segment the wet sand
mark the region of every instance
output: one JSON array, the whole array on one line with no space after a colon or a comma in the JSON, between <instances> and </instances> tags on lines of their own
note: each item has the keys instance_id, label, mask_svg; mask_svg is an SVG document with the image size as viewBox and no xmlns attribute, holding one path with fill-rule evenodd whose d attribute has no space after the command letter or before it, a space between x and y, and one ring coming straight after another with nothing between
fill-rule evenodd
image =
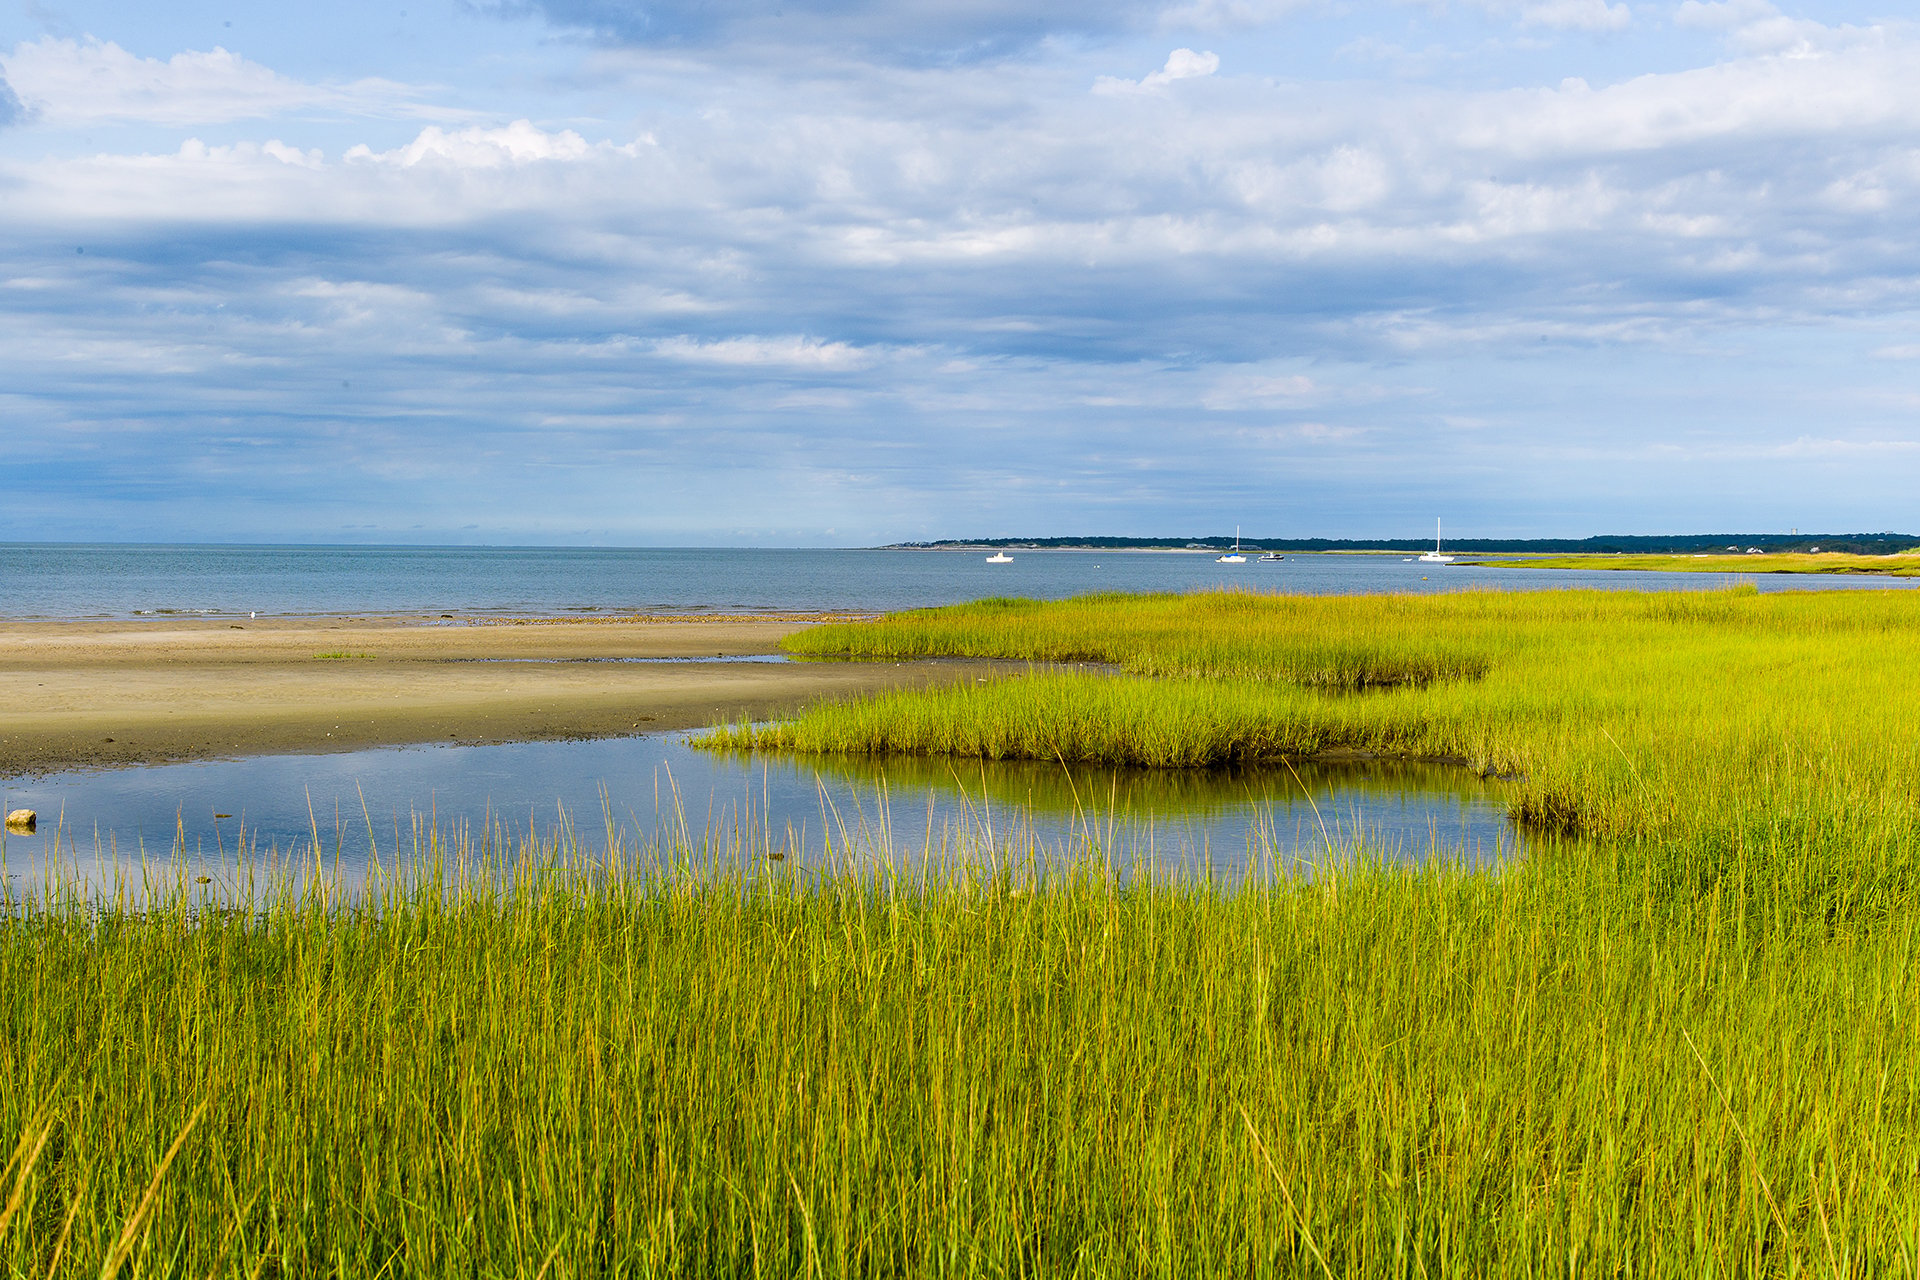
<instances>
[{"instance_id":1,"label":"wet sand","mask_svg":"<svg viewBox=\"0 0 1920 1280\"><path fill-rule=\"evenodd\" d=\"M177 760L430 742L482 742L605 736L709 725L723 719L770 717L822 698L979 677L1004 663L770 663L721 660L775 653L780 638L820 618L769 615L535 621L437 618L74 622L0 621L0 776ZM694 658L663 664L620 660Z\"/></svg>"}]
</instances>

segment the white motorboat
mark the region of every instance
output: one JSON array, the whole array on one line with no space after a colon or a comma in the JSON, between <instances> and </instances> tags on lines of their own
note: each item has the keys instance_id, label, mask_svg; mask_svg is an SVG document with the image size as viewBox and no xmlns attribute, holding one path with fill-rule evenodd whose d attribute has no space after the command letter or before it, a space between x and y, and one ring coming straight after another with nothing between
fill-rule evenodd
<instances>
[{"instance_id":1,"label":"white motorboat","mask_svg":"<svg viewBox=\"0 0 1920 1280\"><path fill-rule=\"evenodd\" d=\"M1240 528L1236 525L1236 535L1233 549L1229 552L1218 557L1216 562L1226 564L1242 564L1246 562L1246 556L1241 553L1239 545L1240 537Z\"/></svg>"},{"instance_id":2,"label":"white motorboat","mask_svg":"<svg viewBox=\"0 0 1920 1280\"><path fill-rule=\"evenodd\" d=\"M1445 564L1454 562L1454 556L1443 554L1441 550L1440 521L1436 518L1436 543L1435 548L1432 552L1423 554L1418 558L1418 562L1422 563Z\"/></svg>"},{"instance_id":3,"label":"white motorboat","mask_svg":"<svg viewBox=\"0 0 1920 1280\"><path fill-rule=\"evenodd\" d=\"M1002 552L996 552L995 554L986 558L986 563L997 564L1012 563L1012 557Z\"/></svg>"},{"instance_id":4,"label":"white motorboat","mask_svg":"<svg viewBox=\"0 0 1920 1280\"><path fill-rule=\"evenodd\" d=\"M1268 552L1258 557L1258 562L1263 563L1269 563L1280 562L1284 560L1283 556L1275 552Z\"/></svg>"}]
</instances>

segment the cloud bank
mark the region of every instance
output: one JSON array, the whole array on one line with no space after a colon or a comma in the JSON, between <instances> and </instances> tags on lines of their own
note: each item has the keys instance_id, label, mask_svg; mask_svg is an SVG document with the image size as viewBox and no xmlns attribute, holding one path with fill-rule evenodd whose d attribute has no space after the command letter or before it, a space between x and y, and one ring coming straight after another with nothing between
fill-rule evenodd
<instances>
[{"instance_id":1,"label":"cloud bank","mask_svg":"<svg viewBox=\"0 0 1920 1280\"><path fill-rule=\"evenodd\" d=\"M860 541L953 534L1247 527L1357 535L1423 527L1436 508L1485 532L1900 524L1916 473L1911 363L1920 268L1920 40L1903 30L1823 24L1750 0L1633 7L1595 2L1488 6L1520 41L1608 42L1703 32L1712 53L1673 69L1457 82L1282 74L1247 31L1302 13L1205 15L1215 35L1180 43L1164 34L1170 11L1039 9L1021 17L933 5L909 11L947 49L1025 46L1022 58L912 61L897 43L864 70L817 51L771 69L753 33L789 15L822 42L844 22L891 41L889 22L857 7L675 9L580 5L539 10L559 29L593 32L567 90L620 110L453 116L405 66L377 81L280 72L223 49L142 57L104 40L31 41L5 59L6 75L49 121L169 123L168 143L0 152L7 207L0 298L0 464L51 480L0 520L0 537L111 521L130 536L202 533L452 537L485 508L494 537L666 541ZM346 146L302 125L308 112L370 124Z\"/></svg>"},{"instance_id":2,"label":"cloud bank","mask_svg":"<svg viewBox=\"0 0 1920 1280\"><path fill-rule=\"evenodd\" d=\"M0 59L6 78L46 124L71 127L123 121L182 126L271 118L291 113L426 116L462 114L422 104L423 90L389 80L369 78L342 84L302 83L218 46L206 51L184 51L166 59L137 56L109 40L48 38L20 44Z\"/></svg>"}]
</instances>

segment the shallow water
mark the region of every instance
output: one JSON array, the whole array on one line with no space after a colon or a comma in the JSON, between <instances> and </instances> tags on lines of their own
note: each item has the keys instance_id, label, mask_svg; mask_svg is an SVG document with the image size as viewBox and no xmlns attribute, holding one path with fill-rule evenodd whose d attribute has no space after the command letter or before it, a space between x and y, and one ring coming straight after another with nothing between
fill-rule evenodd
<instances>
[{"instance_id":1,"label":"shallow water","mask_svg":"<svg viewBox=\"0 0 1920 1280\"><path fill-rule=\"evenodd\" d=\"M387 748L340 754L271 756L0 780L0 802L40 812L37 834L5 837L6 870L16 888L32 881L55 846L96 883L147 858L164 863L176 848L201 867L230 866L243 847L257 860L318 841L352 879L371 852L384 862L410 849L417 823L550 838L569 823L585 852L605 851L609 821L626 840L681 833L730 847L739 828L803 866L834 850L887 848L909 857L953 839L979 837L1001 848L1033 840L1052 850L1090 840L1116 860L1233 875L1253 860L1314 861L1360 837L1393 857L1498 860L1521 846L1505 814L1503 786L1455 766L1374 761L1275 769L1151 770L905 758L803 758L711 752L693 748L680 733L585 741Z\"/></svg>"}]
</instances>

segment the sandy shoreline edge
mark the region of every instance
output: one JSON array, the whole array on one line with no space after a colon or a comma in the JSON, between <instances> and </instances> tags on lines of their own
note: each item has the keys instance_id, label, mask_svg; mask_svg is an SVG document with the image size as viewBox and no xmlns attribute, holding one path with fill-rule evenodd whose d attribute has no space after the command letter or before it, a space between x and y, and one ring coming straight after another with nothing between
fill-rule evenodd
<instances>
[{"instance_id":1,"label":"sandy shoreline edge","mask_svg":"<svg viewBox=\"0 0 1920 1280\"><path fill-rule=\"evenodd\" d=\"M777 653L781 637L835 617L818 614L673 614L551 619L440 616L66 621L0 618L0 777L243 755L349 750L374 746L602 737L705 726L724 719L772 717L819 699L977 678L1004 663L797 663L739 660Z\"/></svg>"}]
</instances>

